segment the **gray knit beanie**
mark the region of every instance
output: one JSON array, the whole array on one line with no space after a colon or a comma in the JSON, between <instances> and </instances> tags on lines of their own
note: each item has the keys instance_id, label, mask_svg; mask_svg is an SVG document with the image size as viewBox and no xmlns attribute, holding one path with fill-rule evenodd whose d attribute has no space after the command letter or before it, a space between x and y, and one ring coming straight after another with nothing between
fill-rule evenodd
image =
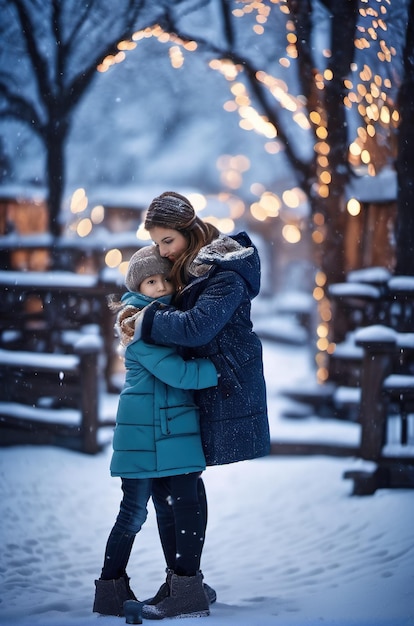
<instances>
[{"instance_id":1,"label":"gray knit beanie","mask_svg":"<svg viewBox=\"0 0 414 626\"><path fill-rule=\"evenodd\" d=\"M133 254L129 262L128 268L125 279L125 284L128 290L134 292L139 291L139 287L144 280L150 276L158 274L166 276L170 274L172 265L169 260L160 256L157 245L152 245L142 248Z\"/></svg>"}]
</instances>

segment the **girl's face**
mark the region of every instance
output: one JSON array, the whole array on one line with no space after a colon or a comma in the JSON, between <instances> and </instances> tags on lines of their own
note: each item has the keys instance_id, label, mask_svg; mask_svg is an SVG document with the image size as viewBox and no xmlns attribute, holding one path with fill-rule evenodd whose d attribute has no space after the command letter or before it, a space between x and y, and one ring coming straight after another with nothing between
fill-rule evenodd
<instances>
[{"instance_id":1,"label":"girl's face","mask_svg":"<svg viewBox=\"0 0 414 626\"><path fill-rule=\"evenodd\" d=\"M188 242L185 236L180 231L173 229L156 226L149 231L154 243L158 246L160 255L163 257L168 258L173 264L188 247Z\"/></svg>"},{"instance_id":2,"label":"girl's face","mask_svg":"<svg viewBox=\"0 0 414 626\"><path fill-rule=\"evenodd\" d=\"M148 277L140 284L139 288L139 292L146 296L154 298L158 298L163 296L172 294L174 290L171 281L165 276L161 274L156 274Z\"/></svg>"}]
</instances>

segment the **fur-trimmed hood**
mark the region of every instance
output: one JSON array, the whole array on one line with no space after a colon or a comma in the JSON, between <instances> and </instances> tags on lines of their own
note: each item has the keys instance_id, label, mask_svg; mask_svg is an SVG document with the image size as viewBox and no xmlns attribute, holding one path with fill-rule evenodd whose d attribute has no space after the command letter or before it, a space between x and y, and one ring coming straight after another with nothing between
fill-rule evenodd
<instances>
[{"instance_id":1,"label":"fur-trimmed hood","mask_svg":"<svg viewBox=\"0 0 414 626\"><path fill-rule=\"evenodd\" d=\"M190 273L196 277L202 277L210 271L213 266L217 266L224 270L234 271L241 275L247 284L252 298L258 294L260 287L260 262L257 250L246 233L242 232L234 236L221 235L209 244L200 249L200 250L190 267Z\"/></svg>"},{"instance_id":2,"label":"fur-trimmed hood","mask_svg":"<svg viewBox=\"0 0 414 626\"><path fill-rule=\"evenodd\" d=\"M110 302L110 307L113 311L117 311L116 321L114 327L116 333L120 340L121 346L125 348L135 337L135 330L136 324L140 317L143 308L152 302L156 299L149 297L137 292L126 292L122 297L120 302ZM171 301L171 294L157 299L164 304L169 304ZM122 353L122 349L119 351Z\"/></svg>"}]
</instances>

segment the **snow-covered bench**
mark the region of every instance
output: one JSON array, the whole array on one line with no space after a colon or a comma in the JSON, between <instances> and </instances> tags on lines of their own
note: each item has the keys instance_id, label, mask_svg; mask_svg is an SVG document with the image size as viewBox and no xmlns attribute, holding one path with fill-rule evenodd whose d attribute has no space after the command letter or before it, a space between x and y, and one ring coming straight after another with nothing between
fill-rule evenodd
<instances>
[{"instance_id":1,"label":"snow-covered bench","mask_svg":"<svg viewBox=\"0 0 414 626\"><path fill-rule=\"evenodd\" d=\"M378 323L385 323L384 316L384 295L388 290L388 282L392 275L385 267L372 267L351 271L347 274L345 282L332 284L327 291L333 307L333 324L331 340L336 343L343 341L349 332L363 326Z\"/></svg>"},{"instance_id":2,"label":"snow-covered bench","mask_svg":"<svg viewBox=\"0 0 414 626\"><path fill-rule=\"evenodd\" d=\"M330 381L343 386L352 387L359 386L363 353L362 349L355 344L354 333L358 328L377 323L382 314L382 288L377 284L368 284L364 282L356 282L356 278L347 282L332 284L329 288L329 296L332 306L332 326L330 332L330 339L335 345L335 349L329 356L328 368Z\"/></svg>"},{"instance_id":3,"label":"snow-covered bench","mask_svg":"<svg viewBox=\"0 0 414 626\"><path fill-rule=\"evenodd\" d=\"M93 325L99 330L104 342L104 354L106 358L105 377L109 389L112 384L112 368L116 353L113 328L114 317L107 305L106 298L108 294L123 290L118 273L103 271L98 275L80 274L70 271L52 271L48 272L0 270L0 291L2 295L0 303L0 347L5 349L53 352L64 352L72 350L73 338L87 327Z\"/></svg>"},{"instance_id":4,"label":"snow-covered bench","mask_svg":"<svg viewBox=\"0 0 414 626\"><path fill-rule=\"evenodd\" d=\"M361 384L363 361L363 349L355 340L355 335L360 329L373 325L384 325L397 331L405 333L413 330L414 292L414 276L392 276L386 268L376 267L349 272L346 282L334 284L329 287L329 294L333 308L331 340L335 345L334 351L330 354L328 363L329 381L350 388L359 388Z\"/></svg>"},{"instance_id":5,"label":"snow-covered bench","mask_svg":"<svg viewBox=\"0 0 414 626\"><path fill-rule=\"evenodd\" d=\"M355 332L355 343L363 349L360 410L361 436L359 455L365 460L374 462L376 466L374 473L358 472L347 472L346 477L354 479L354 492L362 495L372 493L379 487L414 487L414 333L402 333L384 325L373 325Z\"/></svg>"},{"instance_id":6,"label":"snow-covered bench","mask_svg":"<svg viewBox=\"0 0 414 626\"><path fill-rule=\"evenodd\" d=\"M413 316L414 304L414 276L394 276L387 282L388 296L388 313L387 324L401 332L411 332L414 328Z\"/></svg>"},{"instance_id":7,"label":"snow-covered bench","mask_svg":"<svg viewBox=\"0 0 414 626\"><path fill-rule=\"evenodd\" d=\"M101 352L101 339L95 335L86 335L75 343L73 354L38 353L16 350L0 350L0 435L1 445L9 445L17 443L35 443L60 445L88 453L95 453L99 450L97 435L99 425L98 408L99 363L98 359Z\"/></svg>"}]
</instances>

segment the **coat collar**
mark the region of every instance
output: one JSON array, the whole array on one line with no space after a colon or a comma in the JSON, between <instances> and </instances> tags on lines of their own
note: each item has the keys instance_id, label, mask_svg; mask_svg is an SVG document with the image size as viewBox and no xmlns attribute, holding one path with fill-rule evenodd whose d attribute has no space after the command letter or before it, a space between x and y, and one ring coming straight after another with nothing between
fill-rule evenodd
<instances>
[{"instance_id":1,"label":"coat collar","mask_svg":"<svg viewBox=\"0 0 414 626\"><path fill-rule=\"evenodd\" d=\"M182 294L199 282L207 279L214 267L224 271L235 272L245 281L249 297L252 299L258 295L260 288L260 259L256 248L245 231L232 236L221 235L206 246L201 249L190 266L190 272L193 278L187 286L183 289Z\"/></svg>"},{"instance_id":2,"label":"coat collar","mask_svg":"<svg viewBox=\"0 0 414 626\"><path fill-rule=\"evenodd\" d=\"M224 268L238 262L248 257L254 253L254 246L242 246L235 238L225 235L221 235L207 245L202 247L193 261L190 266L190 273L194 276L199 277L207 273L213 265L218 265Z\"/></svg>"}]
</instances>

